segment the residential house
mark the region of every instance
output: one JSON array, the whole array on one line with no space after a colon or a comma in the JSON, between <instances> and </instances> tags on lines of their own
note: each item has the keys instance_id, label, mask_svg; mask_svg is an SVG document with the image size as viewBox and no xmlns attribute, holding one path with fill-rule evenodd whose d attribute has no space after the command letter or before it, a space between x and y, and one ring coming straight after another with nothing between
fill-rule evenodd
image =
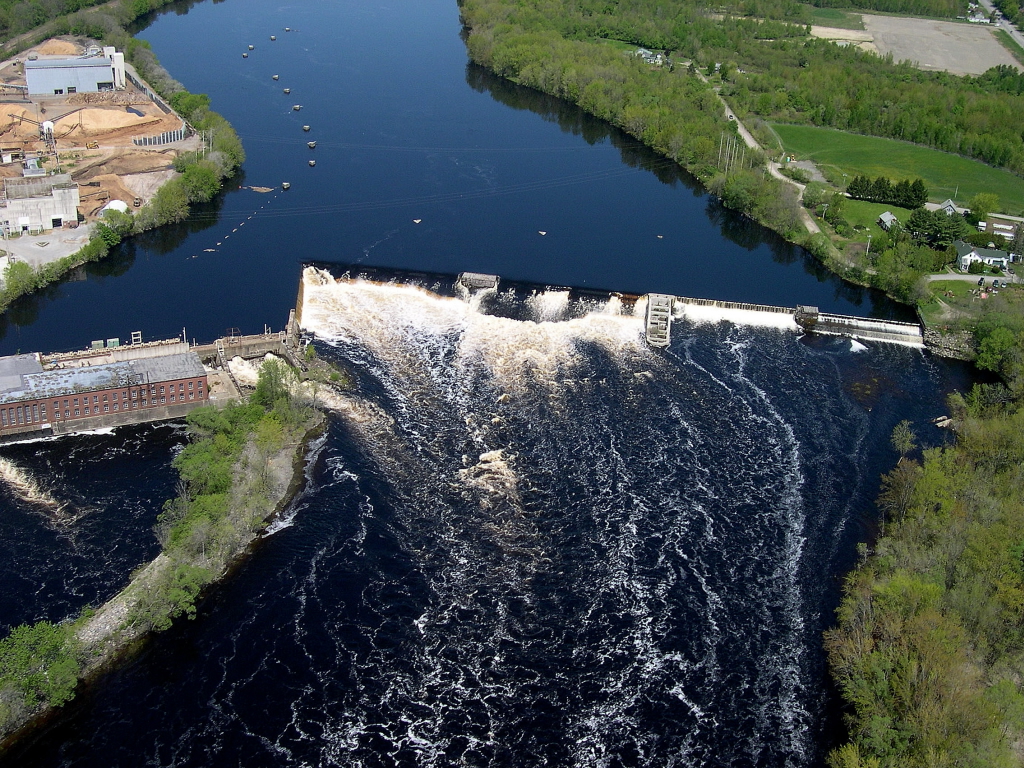
<instances>
[{"instance_id":1,"label":"residential house","mask_svg":"<svg viewBox=\"0 0 1024 768\"><path fill-rule=\"evenodd\" d=\"M1009 253L993 248L985 248L974 246L961 240L954 242L958 257L958 267L963 271L968 271L970 264L974 262L981 262L989 266L998 266L1005 269L1010 261Z\"/></svg>"}]
</instances>

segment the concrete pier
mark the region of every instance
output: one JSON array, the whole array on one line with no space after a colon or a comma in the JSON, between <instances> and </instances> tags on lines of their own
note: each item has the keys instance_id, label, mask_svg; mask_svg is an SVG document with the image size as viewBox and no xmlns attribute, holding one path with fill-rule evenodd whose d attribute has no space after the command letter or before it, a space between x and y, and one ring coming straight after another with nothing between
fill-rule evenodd
<instances>
[{"instance_id":1,"label":"concrete pier","mask_svg":"<svg viewBox=\"0 0 1024 768\"><path fill-rule=\"evenodd\" d=\"M672 313L675 297L664 294L648 294L645 321L645 332L647 341L651 346L660 347L666 347L670 344Z\"/></svg>"}]
</instances>

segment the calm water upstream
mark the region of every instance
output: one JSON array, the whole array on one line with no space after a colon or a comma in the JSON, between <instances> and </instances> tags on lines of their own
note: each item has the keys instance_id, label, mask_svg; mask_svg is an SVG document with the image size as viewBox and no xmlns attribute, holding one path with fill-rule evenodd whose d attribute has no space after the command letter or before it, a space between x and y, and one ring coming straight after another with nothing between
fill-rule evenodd
<instances>
[{"instance_id":1,"label":"calm water upstream","mask_svg":"<svg viewBox=\"0 0 1024 768\"><path fill-rule=\"evenodd\" d=\"M467 64L454 1L389 3L229 0L164 13L142 32L170 71L193 91L209 93L246 142L245 186L293 185L287 193L233 189L187 224L134 240L84 281L68 283L7 313L1 351L71 348L132 331L210 339L232 326L248 333L282 325L294 301L303 261L404 272L404 285L333 281L327 273L308 272L303 326L322 354L353 371L357 387L329 399L330 429L307 457L307 487L243 566L204 602L199 616L154 640L140 657L87 691L47 733L1 760L2 766L817 766L838 732L820 644L857 543L868 535L878 475L896 460L887 438L898 419L910 418L925 445L945 439L927 420L942 413L945 393L969 383L966 370L904 347L807 336L730 313L676 323L671 348L654 352L642 342L641 321L607 291L655 291L904 318L897 306L821 273L802 252L712 203L683 173L567 105L504 83ZM175 483L168 465L184 439L178 424L0 449L0 626L63 616L112 595L157 548L150 529ZM468 301L442 276L463 270L499 273L508 279L498 292ZM596 289L585 297L547 285Z\"/></svg>"}]
</instances>

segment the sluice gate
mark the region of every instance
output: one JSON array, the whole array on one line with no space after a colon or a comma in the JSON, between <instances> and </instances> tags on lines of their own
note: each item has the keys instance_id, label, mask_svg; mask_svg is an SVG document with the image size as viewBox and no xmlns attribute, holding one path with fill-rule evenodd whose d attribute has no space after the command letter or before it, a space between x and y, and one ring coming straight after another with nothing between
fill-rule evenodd
<instances>
[{"instance_id":1,"label":"sluice gate","mask_svg":"<svg viewBox=\"0 0 1024 768\"><path fill-rule=\"evenodd\" d=\"M808 307L800 306L795 313L795 318L798 324L807 331L821 334L846 336L859 339L886 341L924 347L924 339L921 325L914 323L875 319L819 312L816 307Z\"/></svg>"},{"instance_id":2,"label":"sluice gate","mask_svg":"<svg viewBox=\"0 0 1024 768\"><path fill-rule=\"evenodd\" d=\"M924 347L923 329L916 323L876 319L820 312L817 307L799 306L795 308L739 302L648 294L648 305L645 328L647 340L652 346L663 347L669 344L672 317L681 318L686 316L686 306L700 307L774 315L788 315L806 332L819 334L844 336L857 339L892 342ZM664 306L670 307L666 316Z\"/></svg>"}]
</instances>

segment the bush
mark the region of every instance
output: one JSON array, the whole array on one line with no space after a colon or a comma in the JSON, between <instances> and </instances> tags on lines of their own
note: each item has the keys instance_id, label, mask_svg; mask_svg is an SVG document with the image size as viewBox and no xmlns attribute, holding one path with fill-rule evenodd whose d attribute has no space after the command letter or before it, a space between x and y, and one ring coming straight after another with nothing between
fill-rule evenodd
<instances>
[{"instance_id":1,"label":"bush","mask_svg":"<svg viewBox=\"0 0 1024 768\"><path fill-rule=\"evenodd\" d=\"M779 169L781 173L799 183L803 184L807 184L811 182L811 176L809 172L801 168L792 166L784 166Z\"/></svg>"}]
</instances>

